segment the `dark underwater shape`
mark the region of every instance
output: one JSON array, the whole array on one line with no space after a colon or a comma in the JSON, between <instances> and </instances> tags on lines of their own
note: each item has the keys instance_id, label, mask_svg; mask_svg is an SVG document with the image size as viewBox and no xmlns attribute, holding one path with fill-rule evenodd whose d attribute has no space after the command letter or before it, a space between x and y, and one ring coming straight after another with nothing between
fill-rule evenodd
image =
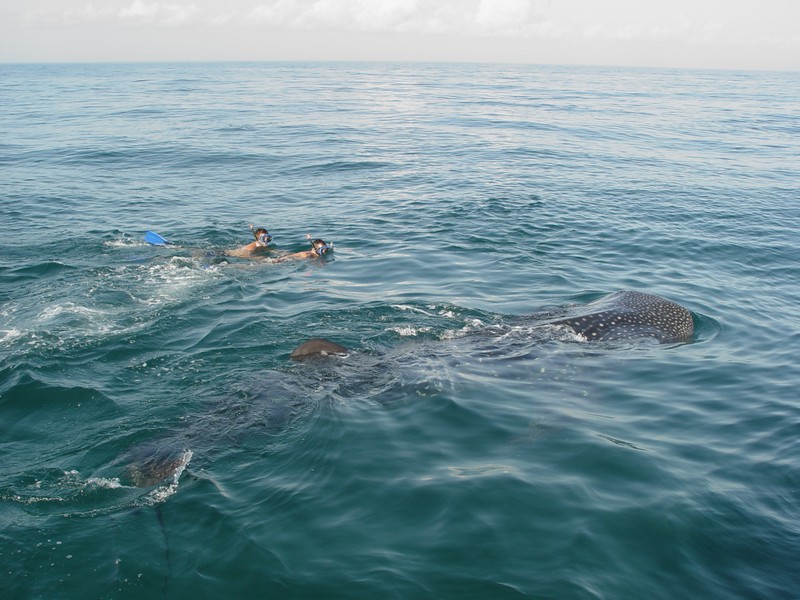
<instances>
[{"instance_id":1,"label":"dark underwater shape","mask_svg":"<svg viewBox=\"0 0 800 600\"><path fill-rule=\"evenodd\" d=\"M347 348L323 338L315 338L307 341L294 349L289 357L294 360L301 360L316 356L323 356L333 354L345 354L348 352Z\"/></svg>"},{"instance_id":2,"label":"dark underwater shape","mask_svg":"<svg viewBox=\"0 0 800 600\"><path fill-rule=\"evenodd\" d=\"M694 322L691 312L675 302L653 294L635 291L621 291L589 304L577 315L550 323L566 325L590 341L627 340L650 337L662 343L690 342L694 334Z\"/></svg>"},{"instance_id":3,"label":"dark underwater shape","mask_svg":"<svg viewBox=\"0 0 800 600\"><path fill-rule=\"evenodd\" d=\"M154 443L136 447L126 455L125 460L128 464L125 470L126 477L132 485L143 488L155 486L167 482L176 483L192 456L192 452L186 449L159 445Z\"/></svg>"}]
</instances>

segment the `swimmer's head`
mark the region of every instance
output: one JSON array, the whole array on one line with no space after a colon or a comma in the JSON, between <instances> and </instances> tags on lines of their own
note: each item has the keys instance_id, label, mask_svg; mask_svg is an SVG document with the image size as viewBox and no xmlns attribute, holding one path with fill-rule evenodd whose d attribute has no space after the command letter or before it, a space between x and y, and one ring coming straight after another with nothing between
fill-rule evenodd
<instances>
[{"instance_id":1,"label":"swimmer's head","mask_svg":"<svg viewBox=\"0 0 800 600\"><path fill-rule=\"evenodd\" d=\"M320 239L314 239L312 242L312 249L316 255L320 257L333 249L333 244L327 244L324 240Z\"/></svg>"},{"instance_id":2,"label":"swimmer's head","mask_svg":"<svg viewBox=\"0 0 800 600\"><path fill-rule=\"evenodd\" d=\"M255 234L258 241L259 242L265 245L269 244L273 238L265 228L260 228L255 230Z\"/></svg>"}]
</instances>

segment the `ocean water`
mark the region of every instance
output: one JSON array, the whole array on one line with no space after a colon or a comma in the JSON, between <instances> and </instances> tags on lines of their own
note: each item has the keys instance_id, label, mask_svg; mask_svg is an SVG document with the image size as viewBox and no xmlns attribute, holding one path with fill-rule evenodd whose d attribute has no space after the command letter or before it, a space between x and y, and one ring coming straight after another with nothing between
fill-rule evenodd
<instances>
[{"instance_id":1,"label":"ocean water","mask_svg":"<svg viewBox=\"0 0 800 600\"><path fill-rule=\"evenodd\" d=\"M800 393L800 74L492 65L232 63L228 64L0 65L0 596L5 599L234 598L553 598L563 599L800 598ZM542 321L625 288L663 295L691 310L697 331L688 343L593 343ZM248 222L268 227L280 252L306 250L306 233L335 242L335 253L323 262L230 258L225 252L251 241ZM348 356L296 363L288 359L295 345L322 336L349 347ZM175 242L160 248L142 241L147 229Z\"/></svg>"}]
</instances>

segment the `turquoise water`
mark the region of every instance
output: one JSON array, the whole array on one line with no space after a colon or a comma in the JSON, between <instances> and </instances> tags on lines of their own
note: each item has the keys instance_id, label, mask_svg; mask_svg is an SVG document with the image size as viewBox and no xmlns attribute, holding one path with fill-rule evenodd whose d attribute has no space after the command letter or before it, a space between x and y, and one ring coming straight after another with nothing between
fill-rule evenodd
<instances>
[{"instance_id":1,"label":"turquoise water","mask_svg":"<svg viewBox=\"0 0 800 600\"><path fill-rule=\"evenodd\" d=\"M3 598L796 598L800 589L800 419L798 351L800 347L800 74L538 67L532 65L304 64L0 65L0 593ZM540 320L622 289L636 289L666 296L692 311L697 330L690 344L590 343ZM305 233L336 242L332 260L279 263L227 257L224 251L251 242L248 222L268 227L281 251L306 250ZM291 348L320 335L351 348L347 357L303 363L289 361ZM131 470L161 455L178 458L168 475L136 487ZM141 240L147 229L176 243L154 248Z\"/></svg>"}]
</instances>

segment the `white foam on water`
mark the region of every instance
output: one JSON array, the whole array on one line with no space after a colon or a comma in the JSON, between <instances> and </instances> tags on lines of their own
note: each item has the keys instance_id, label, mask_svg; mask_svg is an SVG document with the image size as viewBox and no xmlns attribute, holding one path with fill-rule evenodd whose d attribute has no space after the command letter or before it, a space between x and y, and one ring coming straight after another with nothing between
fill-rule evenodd
<instances>
[{"instance_id":1,"label":"white foam on water","mask_svg":"<svg viewBox=\"0 0 800 600\"><path fill-rule=\"evenodd\" d=\"M398 327L393 327L389 328L389 331L392 331L403 337L411 337L419 335L421 333L429 332L432 329L429 327L421 327L417 328L409 326L400 326Z\"/></svg>"},{"instance_id":2,"label":"white foam on water","mask_svg":"<svg viewBox=\"0 0 800 600\"><path fill-rule=\"evenodd\" d=\"M191 297L197 287L204 284L214 277L217 270L204 268L193 259L184 257L172 257L168 262L150 265L133 277L138 283L139 299L147 305L160 305L173 303Z\"/></svg>"},{"instance_id":3,"label":"white foam on water","mask_svg":"<svg viewBox=\"0 0 800 600\"><path fill-rule=\"evenodd\" d=\"M127 239L123 239L107 241L103 243L104 246L114 248L134 248L138 247L149 246L149 244L142 239L138 240L133 238L129 238Z\"/></svg>"},{"instance_id":4,"label":"white foam on water","mask_svg":"<svg viewBox=\"0 0 800 600\"><path fill-rule=\"evenodd\" d=\"M84 480L78 470L72 469L63 472L62 476L50 481L45 481L37 479L26 487L31 491L31 495L14 494L6 497L6 499L25 505L46 504L64 504L72 501L75 491L91 487L97 487L107 489L113 489L123 487L117 478L91 478Z\"/></svg>"},{"instance_id":5,"label":"white foam on water","mask_svg":"<svg viewBox=\"0 0 800 600\"><path fill-rule=\"evenodd\" d=\"M27 488L37 491L29 495L17 494L0 494L0 501L10 501L25 505L52 504L63 505L74 501L75 493L81 490L94 489L117 490L121 489L143 491L136 487L125 485L116 477L90 477L84 480L78 470L67 470L54 482L49 483L37 480ZM177 491L180 479L192 458L193 452L187 448L182 454L174 471L162 483L131 501L130 497L122 504L116 503L110 506L100 506L85 510L79 510L67 513L63 516L106 514L113 511L134 506L151 506L164 502ZM45 485L48 489L53 488L49 494L42 490Z\"/></svg>"},{"instance_id":6,"label":"white foam on water","mask_svg":"<svg viewBox=\"0 0 800 600\"><path fill-rule=\"evenodd\" d=\"M426 315L427 316L435 316L433 313L424 311L418 307L413 306L409 305L393 305L391 307L401 311L412 312ZM431 307L429 308L435 309L435 307Z\"/></svg>"},{"instance_id":7,"label":"white foam on water","mask_svg":"<svg viewBox=\"0 0 800 600\"><path fill-rule=\"evenodd\" d=\"M452 477L460 479L469 479L485 477L502 476L509 475L520 476L520 471L511 465L493 464L482 464L484 465L464 466L451 466L447 467L447 474Z\"/></svg>"},{"instance_id":8,"label":"white foam on water","mask_svg":"<svg viewBox=\"0 0 800 600\"><path fill-rule=\"evenodd\" d=\"M69 301L64 303L47 307L39 314L39 322L47 323L56 320L62 316L73 317L75 316L82 317L94 322L106 317L108 313L98 309L79 305Z\"/></svg>"},{"instance_id":9,"label":"white foam on water","mask_svg":"<svg viewBox=\"0 0 800 600\"><path fill-rule=\"evenodd\" d=\"M485 329L484 323L478 319L472 319L467 322L459 329L451 329L443 332L440 337L441 340L449 340L458 339L480 330Z\"/></svg>"},{"instance_id":10,"label":"white foam on water","mask_svg":"<svg viewBox=\"0 0 800 600\"><path fill-rule=\"evenodd\" d=\"M117 321L117 317L112 311L86 306L69 301L44 307L37 315L27 319L28 327L13 339L27 335L27 344L35 348L44 346L59 347L72 343L83 343L115 334L123 329Z\"/></svg>"},{"instance_id":11,"label":"white foam on water","mask_svg":"<svg viewBox=\"0 0 800 600\"><path fill-rule=\"evenodd\" d=\"M93 477L86 480L86 485L93 486L105 489L115 489L122 488L123 486L119 478L111 478Z\"/></svg>"},{"instance_id":12,"label":"white foam on water","mask_svg":"<svg viewBox=\"0 0 800 600\"><path fill-rule=\"evenodd\" d=\"M556 340L561 341L578 342L582 343L589 342L588 338L572 329L569 325L563 324L548 324L540 326L550 332Z\"/></svg>"},{"instance_id":13,"label":"white foam on water","mask_svg":"<svg viewBox=\"0 0 800 600\"><path fill-rule=\"evenodd\" d=\"M14 328L8 329L0 330L0 344L9 343L22 336L23 332L18 329Z\"/></svg>"},{"instance_id":14,"label":"white foam on water","mask_svg":"<svg viewBox=\"0 0 800 600\"><path fill-rule=\"evenodd\" d=\"M23 496L16 494L5 496L0 496L0 500L6 500L25 505L30 505L42 503L63 503L67 500L58 496Z\"/></svg>"}]
</instances>

